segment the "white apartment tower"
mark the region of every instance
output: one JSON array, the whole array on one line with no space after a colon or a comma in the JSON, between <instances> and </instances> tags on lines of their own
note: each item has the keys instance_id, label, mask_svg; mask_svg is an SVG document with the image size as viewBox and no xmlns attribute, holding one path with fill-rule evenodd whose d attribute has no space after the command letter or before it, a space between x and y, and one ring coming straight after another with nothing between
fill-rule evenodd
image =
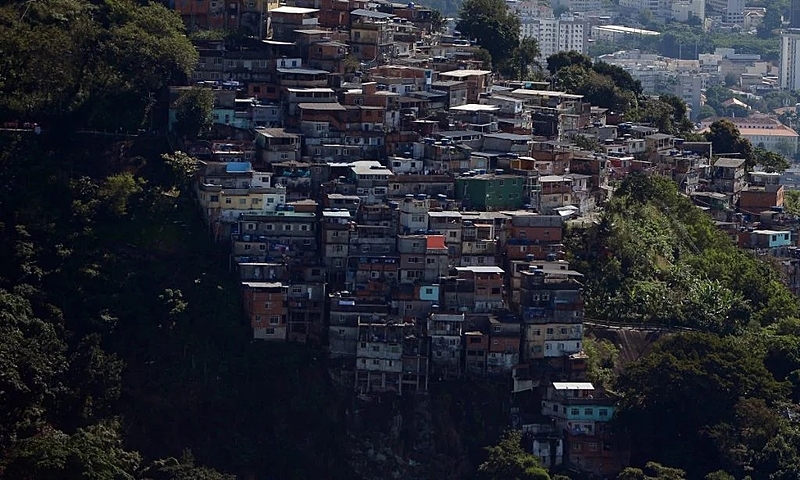
<instances>
[{"instance_id":1,"label":"white apartment tower","mask_svg":"<svg viewBox=\"0 0 800 480\"><path fill-rule=\"evenodd\" d=\"M780 87L783 89L792 90L796 90L800 89L800 29L791 28L781 34L781 50Z\"/></svg>"},{"instance_id":2,"label":"white apartment tower","mask_svg":"<svg viewBox=\"0 0 800 480\"><path fill-rule=\"evenodd\" d=\"M576 51L582 53L586 52L588 28L586 22L571 18L531 18L522 20L520 29L521 37L527 37L534 38L538 43L542 59L561 51Z\"/></svg>"},{"instance_id":3,"label":"white apartment tower","mask_svg":"<svg viewBox=\"0 0 800 480\"><path fill-rule=\"evenodd\" d=\"M587 12L596 13L600 11L601 7L601 0L552 0L551 5L553 9L555 9L560 6L564 6L571 12Z\"/></svg>"}]
</instances>

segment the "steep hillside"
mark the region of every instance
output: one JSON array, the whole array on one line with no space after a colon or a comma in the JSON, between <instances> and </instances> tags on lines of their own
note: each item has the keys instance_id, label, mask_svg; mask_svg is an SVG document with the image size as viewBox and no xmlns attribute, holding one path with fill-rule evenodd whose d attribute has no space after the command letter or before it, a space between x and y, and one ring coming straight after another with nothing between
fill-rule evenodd
<instances>
[{"instance_id":1,"label":"steep hillside","mask_svg":"<svg viewBox=\"0 0 800 480\"><path fill-rule=\"evenodd\" d=\"M586 331L586 336L597 339L606 340L610 342L619 349L619 355L617 364L617 368L620 369L626 365L639 359L650 351L654 343L661 338L670 333L659 330L628 328L611 328L591 326L587 326Z\"/></svg>"}]
</instances>

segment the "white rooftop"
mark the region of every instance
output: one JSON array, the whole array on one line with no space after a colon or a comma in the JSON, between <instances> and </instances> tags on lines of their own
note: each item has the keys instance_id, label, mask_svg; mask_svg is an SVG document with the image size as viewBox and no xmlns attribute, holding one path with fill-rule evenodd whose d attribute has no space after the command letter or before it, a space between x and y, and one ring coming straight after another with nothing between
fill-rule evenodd
<instances>
[{"instance_id":1,"label":"white rooftop","mask_svg":"<svg viewBox=\"0 0 800 480\"><path fill-rule=\"evenodd\" d=\"M359 161L353 162L351 168L356 175L393 175L392 171L384 166L380 162L373 160L367 160L363 161Z\"/></svg>"},{"instance_id":2,"label":"white rooftop","mask_svg":"<svg viewBox=\"0 0 800 480\"><path fill-rule=\"evenodd\" d=\"M446 217L461 218L462 216L461 212L455 211L432 211L427 213L431 217Z\"/></svg>"},{"instance_id":3,"label":"white rooftop","mask_svg":"<svg viewBox=\"0 0 800 480\"><path fill-rule=\"evenodd\" d=\"M537 97L549 97L569 99L580 99L584 97L582 95L570 94L564 92L544 90L537 90L520 88L514 90L508 93L513 95Z\"/></svg>"},{"instance_id":4,"label":"white rooftop","mask_svg":"<svg viewBox=\"0 0 800 480\"><path fill-rule=\"evenodd\" d=\"M553 388L556 390L594 390L593 384L589 382L553 382Z\"/></svg>"},{"instance_id":5,"label":"white rooftop","mask_svg":"<svg viewBox=\"0 0 800 480\"><path fill-rule=\"evenodd\" d=\"M469 271L475 273L492 273L503 274L504 270L497 266L467 266L465 267L456 267L456 271Z\"/></svg>"},{"instance_id":6,"label":"white rooftop","mask_svg":"<svg viewBox=\"0 0 800 480\"><path fill-rule=\"evenodd\" d=\"M443 76L447 76L457 78L463 78L471 76L484 75L493 73L489 70L463 69L465 70L455 70L446 72L442 72L438 75Z\"/></svg>"},{"instance_id":7,"label":"white rooftop","mask_svg":"<svg viewBox=\"0 0 800 480\"><path fill-rule=\"evenodd\" d=\"M482 111L495 111L499 110L499 106L494 105L482 104L467 104L449 108L452 111L477 112Z\"/></svg>"},{"instance_id":8,"label":"white rooftop","mask_svg":"<svg viewBox=\"0 0 800 480\"><path fill-rule=\"evenodd\" d=\"M270 13L275 13L298 14L303 14L314 13L319 11L318 9L297 7L291 6L280 6L280 7L270 10Z\"/></svg>"},{"instance_id":9,"label":"white rooftop","mask_svg":"<svg viewBox=\"0 0 800 480\"><path fill-rule=\"evenodd\" d=\"M287 91L293 93L300 93L298 92L307 93L334 93L334 90L330 88L317 87L313 88L288 88Z\"/></svg>"},{"instance_id":10,"label":"white rooftop","mask_svg":"<svg viewBox=\"0 0 800 480\"><path fill-rule=\"evenodd\" d=\"M350 211L335 211L325 210L321 213L323 213L323 217L331 217L346 218L350 218L351 216L349 212Z\"/></svg>"}]
</instances>

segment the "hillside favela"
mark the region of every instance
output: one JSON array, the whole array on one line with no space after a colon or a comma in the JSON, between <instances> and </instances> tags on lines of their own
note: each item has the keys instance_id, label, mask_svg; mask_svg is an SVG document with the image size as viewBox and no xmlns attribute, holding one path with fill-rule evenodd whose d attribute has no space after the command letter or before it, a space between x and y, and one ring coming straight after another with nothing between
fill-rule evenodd
<instances>
[{"instance_id":1,"label":"hillside favela","mask_svg":"<svg viewBox=\"0 0 800 480\"><path fill-rule=\"evenodd\" d=\"M800 462L800 0L429 0L426 4L357 0L11 0L0 5L0 434L0 478L12 480L450 480L799 480Z\"/></svg>"}]
</instances>

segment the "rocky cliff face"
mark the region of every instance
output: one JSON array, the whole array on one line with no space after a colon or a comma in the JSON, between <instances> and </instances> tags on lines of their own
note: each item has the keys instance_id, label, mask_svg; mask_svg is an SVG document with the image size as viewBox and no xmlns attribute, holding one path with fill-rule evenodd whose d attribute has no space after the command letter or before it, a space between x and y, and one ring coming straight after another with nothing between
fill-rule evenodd
<instances>
[{"instance_id":1,"label":"rocky cliff face","mask_svg":"<svg viewBox=\"0 0 800 480\"><path fill-rule=\"evenodd\" d=\"M374 398L369 402L355 397L347 413L347 426L350 443L347 462L360 478L380 480L401 479L421 480L430 478L449 479L470 478L484 458L483 447L493 444L508 426L510 395L509 385L503 381L458 381L433 385L428 395L398 398L394 396Z\"/></svg>"}]
</instances>

